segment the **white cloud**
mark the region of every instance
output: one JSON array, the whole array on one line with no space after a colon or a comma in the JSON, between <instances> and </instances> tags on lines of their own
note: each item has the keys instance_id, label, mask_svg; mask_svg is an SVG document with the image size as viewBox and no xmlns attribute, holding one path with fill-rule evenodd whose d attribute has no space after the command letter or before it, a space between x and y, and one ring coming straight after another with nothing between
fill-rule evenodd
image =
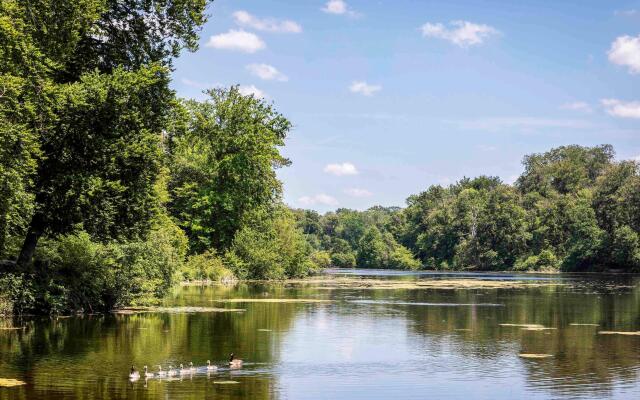
<instances>
[{"instance_id":1,"label":"white cloud","mask_svg":"<svg viewBox=\"0 0 640 400\"><path fill-rule=\"evenodd\" d=\"M467 21L458 20L450 23L452 27L448 28L440 23L426 23L421 28L423 36L437 38L446 40L460 47L465 48L475 45L483 44L484 40L494 35L499 34L499 31L489 25L477 24Z\"/></svg>"},{"instance_id":2,"label":"white cloud","mask_svg":"<svg viewBox=\"0 0 640 400\"><path fill-rule=\"evenodd\" d=\"M640 36L634 37L625 35L617 38L612 44L607 54L609 61L617 65L626 66L631 74L636 74L640 73Z\"/></svg>"},{"instance_id":3,"label":"white cloud","mask_svg":"<svg viewBox=\"0 0 640 400\"><path fill-rule=\"evenodd\" d=\"M274 67L270 65L266 64L251 64L246 66L246 68L249 72L263 80L270 80L287 81L288 77L279 71Z\"/></svg>"},{"instance_id":4,"label":"white cloud","mask_svg":"<svg viewBox=\"0 0 640 400\"><path fill-rule=\"evenodd\" d=\"M636 155L638 156L632 157L633 162L634 161L640 162L640 155Z\"/></svg>"},{"instance_id":5,"label":"white cloud","mask_svg":"<svg viewBox=\"0 0 640 400\"><path fill-rule=\"evenodd\" d=\"M353 163L345 162L341 164L329 164L324 167L324 172L338 176L353 175L357 175L359 172Z\"/></svg>"},{"instance_id":6,"label":"white cloud","mask_svg":"<svg viewBox=\"0 0 640 400\"><path fill-rule=\"evenodd\" d=\"M619 16L626 16L630 17L639 14L638 10L634 9L631 9L627 10L616 10L614 13L614 15Z\"/></svg>"},{"instance_id":7,"label":"white cloud","mask_svg":"<svg viewBox=\"0 0 640 400\"><path fill-rule=\"evenodd\" d=\"M604 99L601 101L605 109L608 114L616 117L625 118L631 118L640 119L640 101L632 102L624 102L617 99Z\"/></svg>"},{"instance_id":8,"label":"white cloud","mask_svg":"<svg viewBox=\"0 0 640 400\"><path fill-rule=\"evenodd\" d=\"M364 81L355 81L350 85L349 90L353 93L358 93L367 96L372 96L375 92L379 91L383 88L378 85L371 85Z\"/></svg>"},{"instance_id":9,"label":"white cloud","mask_svg":"<svg viewBox=\"0 0 640 400\"><path fill-rule=\"evenodd\" d=\"M247 32L243 30L230 30L227 32L210 37L206 45L208 47L212 47L217 49L221 49L245 52L248 53L254 53L265 48L266 46L262 39L253 33Z\"/></svg>"},{"instance_id":10,"label":"white cloud","mask_svg":"<svg viewBox=\"0 0 640 400\"><path fill-rule=\"evenodd\" d=\"M233 17L238 25L249 27L257 30L270 32L285 33L298 33L302 32L302 27L296 22L289 20L279 20L271 18L264 18L262 19L252 15L246 11L240 10L233 13Z\"/></svg>"},{"instance_id":11,"label":"white cloud","mask_svg":"<svg viewBox=\"0 0 640 400\"><path fill-rule=\"evenodd\" d=\"M316 204L331 206L337 206L339 203L335 198L329 195L321 193L313 196L304 196L299 198L298 201L301 205L308 206L318 205Z\"/></svg>"},{"instance_id":12,"label":"white cloud","mask_svg":"<svg viewBox=\"0 0 640 400\"><path fill-rule=\"evenodd\" d=\"M268 96L264 92L253 85L241 85L238 90L243 96L247 96L252 95L256 98L265 98Z\"/></svg>"},{"instance_id":13,"label":"white cloud","mask_svg":"<svg viewBox=\"0 0 640 400\"><path fill-rule=\"evenodd\" d=\"M352 197L362 198L365 197L370 197L374 194L373 193L365 189L357 188L349 188L344 191L346 194Z\"/></svg>"},{"instance_id":14,"label":"white cloud","mask_svg":"<svg viewBox=\"0 0 640 400\"><path fill-rule=\"evenodd\" d=\"M582 112L589 113L593 112L591 107L588 103L579 101L577 102L573 102L564 104L560 106L561 109L566 110L577 111Z\"/></svg>"},{"instance_id":15,"label":"white cloud","mask_svg":"<svg viewBox=\"0 0 640 400\"><path fill-rule=\"evenodd\" d=\"M329 0L322 9L325 13L341 15L357 16L359 14L352 10L351 10L345 1L341 0Z\"/></svg>"}]
</instances>

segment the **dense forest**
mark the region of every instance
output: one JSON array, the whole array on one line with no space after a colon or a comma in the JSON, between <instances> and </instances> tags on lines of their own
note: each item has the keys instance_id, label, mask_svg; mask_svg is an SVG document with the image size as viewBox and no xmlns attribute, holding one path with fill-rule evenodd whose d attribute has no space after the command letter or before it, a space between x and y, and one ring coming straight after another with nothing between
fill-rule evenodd
<instances>
[{"instance_id":1,"label":"dense forest","mask_svg":"<svg viewBox=\"0 0 640 400\"><path fill-rule=\"evenodd\" d=\"M513 186L492 177L467 178L449 187L434 186L408 199L406 209L377 207L362 212L342 209L322 215L312 211L290 209L282 203L282 186L275 171L292 163L279 153L293 125L267 101L241 94L238 87L209 90L205 101L179 99L170 87L172 62L183 50L196 51L199 31L206 20L207 0L79 0L72 2L52 0L0 1L0 297L0 313L55 313L71 311L95 312L125 305L155 303L179 280L280 279L305 276L325 267L567 271L602 269L637 270L640 266L640 179L637 162L615 162L612 147L563 147L524 158L525 171Z\"/></svg>"},{"instance_id":2,"label":"dense forest","mask_svg":"<svg viewBox=\"0 0 640 400\"><path fill-rule=\"evenodd\" d=\"M313 247L321 252L329 264L338 267L464 270L577 271L617 270L627 272L640 271L640 168L636 161L614 161L614 149L609 145L586 147L574 145L556 148L544 153L524 157L524 172L513 185L504 184L498 177L481 176L473 179L466 178L448 187L436 185L419 194L408 197L406 209L375 207L361 212L343 209L321 215L313 211L297 210L298 223Z\"/></svg>"},{"instance_id":3,"label":"dense forest","mask_svg":"<svg viewBox=\"0 0 640 400\"><path fill-rule=\"evenodd\" d=\"M2 0L0 10L0 261L0 313L55 313L69 311L101 311L120 306L158 301L177 280L272 279L304 276L317 269L310 246L297 226L293 214L281 203L282 186L274 171L291 163L279 153L292 124L264 100L242 95L237 88L209 90L206 101L181 100L169 87L173 60L182 50L196 51L199 31L206 20L207 0L119 0L37 1Z\"/></svg>"}]
</instances>

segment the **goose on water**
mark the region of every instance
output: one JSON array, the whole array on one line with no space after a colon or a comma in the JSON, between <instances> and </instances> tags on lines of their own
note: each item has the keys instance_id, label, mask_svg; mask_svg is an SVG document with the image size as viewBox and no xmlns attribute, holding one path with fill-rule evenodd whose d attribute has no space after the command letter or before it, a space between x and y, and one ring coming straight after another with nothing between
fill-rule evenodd
<instances>
[{"instance_id":1,"label":"goose on water","mask_svg":"<svg viewBox=\"0 0 640 400\"><path fill-rule=\"evenodd\" d=\"M161 377L163 377L167 375L166 371L163 371L161 365L158 365L158 371L157 375Z\"/></svg>"},{"instance_id":2,"label":"goose on water","mask_svg":"<svg viewBox=\"0 0 640 400\"><path fill-rule=\"evenodd\" d=\"M229 364L230 368L241 368L242 366L243 361L239 359L236 359L234 353L231 353L230 356L229 360Z\"/></svg>"},{"instance_id":3,"label":"goose on water","mask_svg":"<svg viewBox=\"0 0 640 400\"><path fill-rule=\"evenodd\" d=\"M191 372L188 368L184 368L183 364L180 364L180 374L183 375L189 374Z\"/></svg>"},{"instance_id":4,"label":"goose on water","mask_svg":"<svg viewBox=\"0 0 640 400\"><path fill-rule=\"evenodd\" d=\"M207 371L215 371L217 370L217 366L213 365L212 366L210 360L207 360Z\"/></svg>"},{"instance_id":5,"label":"goose on water","mask_svg":"<svg viewBox=\"0 0 640 400\"><path fill-rule=\"evenodd\" d=\"M130 371L129 378L132 380L136 380L140 378L140 374L132 364Z\"/></svg>"},{"instance_id":6,"label":"goose on water","mask_svg":"<svg viewBox=\"0 0 640 400\"><path fill-rule=\"evenodd\" d=\"M170 365L169 368L167 375L170 376L175 376L176 374L176 370L172 368L174 367Z\"/></svg>"},{"instance_id":7,"label":"goose on water","mask_svg":"<svg viewBox=\"0 0 640 400\"><path fill-rule=\"evenodd\" d=\"M189 365L189 369L192 373L197 371L197 369L194 365L193 362L190 362Z\"/></svg>"},{"instance_id":8,"label":"goose on water","mask_svg":"<svg viewBox=\"0 0 640 400\"><path fill-rule=\"evenodd\" d=\"M148 368L145 364L144 369L144 376L148 378L149 377L153 377L154 375L154 373L148 371Z\"/></svg>"}]
</instances>

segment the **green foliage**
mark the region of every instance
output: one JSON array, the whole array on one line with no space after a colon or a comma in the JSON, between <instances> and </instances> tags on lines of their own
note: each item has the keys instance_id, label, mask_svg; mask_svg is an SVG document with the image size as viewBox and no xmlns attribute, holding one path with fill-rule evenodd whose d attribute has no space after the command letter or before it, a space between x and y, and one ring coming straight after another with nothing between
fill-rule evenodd
<instances>
[{"instance_id":1,"label":"green foliage","mask_svg":"<svg viewBox=\"0 0 640 400\"><path fill-rule=\"evenodd\" d=\"M82 230L44 240L38 248L35 260L35 281L38 287L34 308L54 313L69 311L107 311L114 307L132 304L149 304L165 294L174 282L174 276L184 261L187 240L183 233L167 218L155 223L145 240L101 243L92 240L91 235Z\"/></svg>"},{"instance_id":2,"label":"green foliage","mask_svg":"<svg viewBox=\"0 0 640 400\"><path fill-rule=\"evenodd\" d=\"M309 256L312 250L301 231L297 228L295 219L290 211L284 208L280 208L272 214L262 211L254 213L251 218L251 223L246 224L236 235L229 255L225 257L229 260L227 264L238 277L250 279L281 279L293 277L302 277L316 271L318 267Z\"/></svg>"},{"instance_id":3,"label":"green foliage","mask_svg":"<svg viewBox=\"0 0 640 400\"><path fill-rule=\"evenodd\" d=\"M568 146L552 149L547 153L529 155L524 158L525 171L514 186L503 184L499 178L482 176L473 179L465 178L447 188L435 184L420 194L409 196L406 209L400 210L375 207L363 212L343 209L318 217L312 213L300 211L296 214L311 243L319 243L319 248L330 252L333 267L353 267L352 257L357 257L357 266L364 268L395 268L412 269L421 267L441 269L552 271L579 271L612 268L631 271L640 269L640 176L638 163L631 161L614 162L613 148L608 144L594 147Z\"/></svg>"},{"instance_id":4,"label":"green foliage","mask_svg":"<svg viewBox=\"0 0 640 400\"><path fill-rule=\"evenodd\" d=\"M180 271L181 278L187 281L191 281L195 280L200 281L231 281L235 280L235 276L229 269L225 267L223 259L217 255L212 251L208 251L204 253L190 256L181 268Z\"/></svg>"},{"instance_id":5,"label":"green foliage","mask_svg":"<svg viewBox=\"0 0 640 400\"><path fill-rule=\"evenodd\" d=\"M192 251L201 252L211 248L224 251L230 247L236 234L242 227L247 215L254 210L272 206L278 201L281 191L281 182L276 178L275 169L291 163L278 152L292 124L263 100L241 94L237 86L227 90L217 89L208 91L210 98L204 102L188 101L184 103L187 118L185 130L171 133L171 173L170 190L172 198L169 208L189 237Z\"/></svg>"},{"instance_id":6,"label":"green foliage","mask_svg":"<svg viewBox=\"0 0 640 400\"><path fill-rule=\"evenodd\" d=\"M557 271L559 266L557 258L551 250L543 250L537 255L532 255L523 260L517 261L514 266L514 270L521 271L541 271L546 272Z\"/></svg>"},{"instance_id":7,"label":"green foliage","mask_svg":"<svg viewBox=\"0 0 640 400\"><path fill-rule=\"evenodd\" d=\"M35 303L36 294L32 278L23 274L11 273L7 273L0 276L0 317L12 315L21 315L32 311Z\"/></svg>"}]
</instances>

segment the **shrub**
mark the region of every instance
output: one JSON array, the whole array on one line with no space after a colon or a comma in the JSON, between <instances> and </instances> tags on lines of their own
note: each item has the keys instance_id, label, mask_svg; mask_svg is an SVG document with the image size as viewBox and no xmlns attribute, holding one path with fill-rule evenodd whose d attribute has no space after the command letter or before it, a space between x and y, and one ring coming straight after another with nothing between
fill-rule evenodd
<instances>
[{"instance_id":1,"label":"shrub","mask_svg":"<svg viewBox=\"0 0 640 400\"><path fill-rule=\"evenodd\" d=\"M202 254L190 256L181 268L180 271L181 278L187 281L197 280L202 281L231 281L235 280L234 274L227 268L225 266L222 258L216 255L215 252L210 251Z\"/></svg>"},{"instance_id":2,"label":"shrub","mask_svg":"<svg viewBox=\"0 0 640 400\"><path fill-rule=\"evenodd\" d=\"M36 305L40 312L58 313L68 311L105 311L114 307L154 303L167 292L174 282L176 272L184 261L187 245L187 239L180 229L167 218L156 221L146 240L139 241L102 243L93 241L89 234L82 230L41 241L35 257L36 274L33 281L38 285Z\"/></svg>"},{"instance_id":3,"label":"shrub","mask_svg":"<svg viewBox=\"0 0 640 400\"><path fill-rule=\"evenodd\" d=\"M341 268L355 268L356 264L356 260L355 255L351 252L347 253L333 253L331 256L331 264L336 267Z\"/></svg>"},{"instance_id":4,"label":"shrub","mask_svg":"<svg viewBox=\"0 0 640 400\"><path fill-rule=\"evenodd\" d=\"M421 266L420 262L413 257L412 253L408 249L401 245L397 245L390 255L389 266L390 268L408 270L418 270Z\"/></svg>"}]
</instances>

